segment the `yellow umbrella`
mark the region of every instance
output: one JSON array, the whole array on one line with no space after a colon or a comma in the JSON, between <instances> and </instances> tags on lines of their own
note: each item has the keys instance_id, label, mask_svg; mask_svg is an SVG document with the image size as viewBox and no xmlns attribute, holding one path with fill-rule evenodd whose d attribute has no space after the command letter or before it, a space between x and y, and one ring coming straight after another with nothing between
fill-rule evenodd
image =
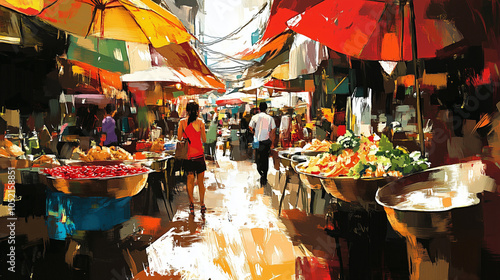
<instances>
[{"instance_id":1,"label":"yellow umbrella","mask_svg":"<svg viewBox=\"0 0 500 280\"><path fill-rule=\"evenodd\" d=\"M44 21L62 30L82 36L94 35L98 37L150 44L157 48L172 44L180 44L189 41L192 37L187 31L178 18L166 10L149 0L58 0L53 4L48 6L40 13L39 17Z\"/></svg>"},{"instance_id":2,"label":"yellow umbrella","mask_svg":"<svg viewBox=\"0 0 500 280\"><path fill-rule=\"evenodd\" d=\"M42 10L44 6L44 0L0 0L0 6L3 6L18 12L27 15L35 15L39 14ZM55 0L51 1L54 2Z\"/></svg>"}]
</instances>

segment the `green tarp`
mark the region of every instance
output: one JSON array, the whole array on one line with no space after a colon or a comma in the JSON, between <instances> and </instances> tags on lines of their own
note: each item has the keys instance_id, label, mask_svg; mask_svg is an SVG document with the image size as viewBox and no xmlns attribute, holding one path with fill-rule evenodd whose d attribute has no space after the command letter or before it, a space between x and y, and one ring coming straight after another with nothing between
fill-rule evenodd
<instances>
[{"instance_id":1,"label":"green tarp","mask_svg":"<svg viewBox=\"0 0 500 280\"><path fill-rule=\"evenodd\" d=\"M83 62L99 68L113 72L117 72L125 74L130 73L130 69L126 45L126 42L117 40L99 38L91 36L85 37L87 38L70 35L69 38L69 46L67 55L69 59Z\"/></svg>"}]
</instances>

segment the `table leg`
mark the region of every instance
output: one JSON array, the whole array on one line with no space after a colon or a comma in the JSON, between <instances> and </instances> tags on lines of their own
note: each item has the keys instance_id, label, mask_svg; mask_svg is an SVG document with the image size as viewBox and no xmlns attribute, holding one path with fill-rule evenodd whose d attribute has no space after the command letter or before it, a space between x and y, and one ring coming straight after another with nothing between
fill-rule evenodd
<instances>
[{"instance_id":1,"label":"table leg","mask_svg":"<svg viewBox=\"0 0 500 280\"><path fill-rule=\"evenodd\" d=\"M296 196L296 199L295 208L297 208L299 199L299 197L301 193L302 186L301 185L301 181L299 180L298 188Z\"/></svg>"},{"instance_id":2,"label":"table leg","mask_svg":"<svg viewBox=\"0 0 500 280\"><path fill-rule=\"evenodd\" d=\"M289 177L288 176L288 171L285 176L286 176L285 181L284 187L283 188L282 195L280 199L279 208L278 216L281 216L281 212L282 206L284 199L287 186Z\"/></svg>"}]
</instances>

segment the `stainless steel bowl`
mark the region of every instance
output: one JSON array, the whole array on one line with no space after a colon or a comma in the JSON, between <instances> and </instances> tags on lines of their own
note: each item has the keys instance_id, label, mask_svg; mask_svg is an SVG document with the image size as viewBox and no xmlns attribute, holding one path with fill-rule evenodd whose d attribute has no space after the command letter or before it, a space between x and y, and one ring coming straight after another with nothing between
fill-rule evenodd
<instances>
[{"instance_id":1,"label":"stainless steel bowl","mask_svg":"<svg viewBox=\"0 0 500 280\"><path fill-rule=\"evenodd\" d=\"M346 202L363 204L376 202L375 197L376 193L379 188L396 179L395 177L390 177L362 178L346 177L321 177L321 181L326 191L333 196Z\"/></svg>"},{"instance_id":2,"label":"stainless steel bowl","mask_svg":"<svg viewBox=\"0 0 500 280\"><path fill-rule=\"evenodd\" d=\"M319 176L302 172L299 168L305 166L307 166L308 162L303 162L298 164L294 167L297 174L298 174L301 181L307 188L312 189L320 189L323 187L321 183L320 178Z\"/></svg>"},{"instance_id":3,"label":"stainless steel bowl","mask_svg":"<svg viewBox=\"0 0 500 280\"><path fill-rule=\"evenodd\" d=\"M498 236L499 232L496 226L492 224L483 223L483 219L497 222L498 216L498 207L485 206L484 204L491 205L486 199L482 204L476 194L486 192L495 192L500 184L500 170L495 163L482 161L449 165L431 169L404 177L379 189L376 195L377 202L383 206L392 227L407 240L408 256L411 274L411 279L481 279L481 247L486 244L483 240L483 229L492 236ZM423 199L418 196L411 196L417 192L429 195ZM431 204L425 203L432 200Z\"/></svg>"},{"instance_id":4,"label":"stainless steel bowl","mask_svg":"<svg viewBox=\"0 0 500 280\"><path fill-rule=\"evenodd\" d=\"M66 179L53 177L46 174L42 171L39 172L40 180L50 188L56 191L75 196L84 197L109 197L119 199L117 198L130 197L136 195L145 187L149 173L153 172L152 170L148 170L148 172L138 174L105 178L79 179Z\"/></svg>"},{"instance_id":5,"label":"stainless steel bowl","mask_svg":"<svg viewBox=\"0 0 500 280\"><path fill-rule=\"evenodd\" d=\"M309 156L316 156L323 153L326 153L326 151L312 151L304 150L300 153L302 153L302 155Z\"/></svg>"}]
</instances>

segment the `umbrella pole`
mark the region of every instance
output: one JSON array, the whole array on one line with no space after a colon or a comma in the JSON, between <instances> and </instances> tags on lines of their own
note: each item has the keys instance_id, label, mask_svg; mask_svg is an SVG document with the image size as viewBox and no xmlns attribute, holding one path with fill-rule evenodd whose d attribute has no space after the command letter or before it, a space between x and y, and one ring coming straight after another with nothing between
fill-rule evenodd
<instances>
[{"instance_id":1,"label":"umbrella pole","mask_svg":"<svg viewBox=\"0 0 500 280\"><path fill-rule=\"evenodd\" d=\"M415 16L414 9L413 0L409 0L410 10L411 37L412 47L412 57L414 73L415 81L415 86L417 102L417 122L419 138L420 150L425 157L425 142L423 130L422 110L421 105L421 97L420 90L418 82L417 52L416 31Z\"/></svg>"}]
</instances>

